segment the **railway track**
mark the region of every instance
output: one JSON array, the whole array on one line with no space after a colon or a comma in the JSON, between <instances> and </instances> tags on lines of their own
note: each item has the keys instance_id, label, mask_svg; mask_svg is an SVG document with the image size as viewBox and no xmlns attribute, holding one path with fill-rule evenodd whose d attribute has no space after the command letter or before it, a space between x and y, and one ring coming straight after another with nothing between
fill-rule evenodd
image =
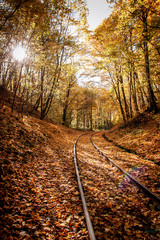
<instances>
[{"instance_id":1,"label":"railway track","mask_svg":"<svg viewBox=\"0 0 160 240\"><path fill-rule=\"evenodd\" d=\"M106 156L105 157L109 159L111 158L111 163L113 159L115 163L123 170L125 175L131 175L131 179L133 177L137 179L142 185L146 185L144 186L150 189L148 190L154 193L149 194L151 199L155 192L156 195L160 194L160 181L159 183L160 175L160 167L153 163L153 162L145 160L134 154L131 154L120 148L111 143L106 142L104 138L104 134L100 133L97 134L94 134L94 140L98 144L95 146L97 150L101 149ZM157 201L157 197L153 197L157 203L158 205L159 203L159 198ZM140 190L143 190L143 186L142 189ZM107 149L106 147L107 144Z\"/></svg>"},{"instance_id":2,"label":"railway track","mask_svg":"<svg viewBox=\"0 0 160 240\"><path fill-rule=\"evenodd\" d=\"M104 138L102 138L102 133L91 134L83 134L78 137L74 145L74 159L77 178L78 183L83 206L90 240L101 239L159 239L159 229L158 225L160 222L158 209L160 209L160 198L147 187L138 180L131 174L128 173L128 168L137 165L135 160L131 165L125 160L118 158L116 162L109 156L105 153L107 149L112 152L108 155L112 155L115 157L111 150L112 146L108 146ZM127 169L127 171L123 169L121 165Z\"/></svg>"}]
</instances>

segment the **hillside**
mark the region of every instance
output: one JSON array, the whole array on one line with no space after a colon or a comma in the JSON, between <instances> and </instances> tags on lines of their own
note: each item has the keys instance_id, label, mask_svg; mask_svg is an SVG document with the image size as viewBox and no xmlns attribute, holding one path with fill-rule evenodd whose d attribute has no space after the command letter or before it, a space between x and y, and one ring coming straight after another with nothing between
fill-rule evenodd
<instances>
[{"instance_id":1,"label":"hillside","mask_svg":"<svg viewBox=\"0 0 160 240\"><path fill-rule=\"evenodd\" d=\"M74 168L72 152L73 143L79 134L79 132L38 120L38 119L25 116L20 120L15 116L10 113L10 108L5 108L5 112L0 112L1 124L1 187L0 193L1 203L0 213L1 217L1 235L2 239L26 239L30 238L39 239L58 239L71 234L74 238L85 237L86 233L83 216L83 212L80 201L74 172ZM71 214L74 210L74 216Z\"/></svg>"},{"instance_id":2,"label":"hillside","mask_svg":"<svg viewBox=\"0 0 160 240\"><path fill-rule=\"evenodd\" d=\"M131 152L138 155L147 160L153 161L155 163L159 165L160 165L160 113L153 115L152 113L144 112L138 116L127 123L114 128L107 132L106 137L115 144L127 151Z\"/></svg>"},{"instance_id":3,"label":"hillside","mask_svg":"<svg viewBox=\"0 0 160 240\"><path fill-rule=\"evenodd\" d=\"M74 167L73 156L73 146L74 142L81 132L71 129L46 121L42 121L35 117L24 115L22 118L15 110L12 114L9 104L4 97L1 103L0 117L1 121L1 126L0 130L1 134L1 183L0 196L1 206L0 210L1 220L1 235L2 239L88 239L82 206L80 201ZM132 150L146 158L159 164L160 148L160 131L159 127L160 119L160 114L153 116L147 113L140 116L136 123L136 118L126 126L119 126L105 133L107 138L124 147Z\"/></svg>"}]
</instances>

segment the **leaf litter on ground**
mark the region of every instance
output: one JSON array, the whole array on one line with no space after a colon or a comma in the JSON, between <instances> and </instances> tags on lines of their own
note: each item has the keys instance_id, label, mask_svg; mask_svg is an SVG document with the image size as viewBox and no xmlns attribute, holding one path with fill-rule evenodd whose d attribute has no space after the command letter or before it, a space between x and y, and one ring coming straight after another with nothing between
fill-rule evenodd
<instances>
[{"instance_id":1,"label":"leaf litter on ground","mask_svg":"<svg viewBox=\"0 0 160 240\"><path fill-rule=\"evenodd\" d=\"M75 140L81 133L50 122L41 121L33 117L25 116L20 120L15 113L11 115L9 107L7 112L0 111L1 125L1 159L1 178L0 199L1 203L0 212L0 229L2 239L85 239L89 239L80 198L75 174L72 148ZM127 193L136 191L134 188L131 190L126 180L123 180L121 175L117 172L115 178L113 169L108 170L107 163L99 159L98 154L96 155L92 148L87 146L87 139L85 145L80 143L80 150L87 151L85 155L79 153L80 163L82 166L82 182L83 182L87 200L94 226L97 239L157 239L158 234L159 217L151 205L149 210L145 203L140 203L140 197L136 198ZM111 151L117 155L117 151L112 148ZM125 186L118 186L121 181Z\"/></svg>"}]
</instances>

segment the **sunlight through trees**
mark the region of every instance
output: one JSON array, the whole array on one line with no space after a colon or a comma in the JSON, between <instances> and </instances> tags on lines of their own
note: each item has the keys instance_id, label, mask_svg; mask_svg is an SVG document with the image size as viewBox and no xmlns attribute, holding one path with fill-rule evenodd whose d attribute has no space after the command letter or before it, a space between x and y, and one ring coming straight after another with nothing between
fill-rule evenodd
<instances>
[{"instance_id":1,"label":"sunlight through trees","mask_svg":"<svg viewBox=\"0 0 160 240\"><path fill-rule=\"evenodd\" d=\"M16 60L21 61L25 58L26 52L25 48L21 47L22 46L17 46L14 50L13 52L13 56Z\"/></svg>"},{"instance_id":2,"label":"sunlight through trees","mask_svg":"<svg viewBox=\"0 0 160 240\"><path fill-rule=\"evenodd\" d=\"M70 127L90 129L104 129L109 128L114 124L121 121L127 121L141 112L147 109L156 113L158 109L157 105L160 93L160 87L158 67L159 63L159 15L160 5L158 0L154 1L148 0L143 1L139 0L135 2L131 0L123 1L107 1L115 6L110 16L103 21L94 31L90 31L87 22L87 7L85 0L59 1L42 1L38 0L34 1L27 0L19 1L5 0L0 6L0 17L1 49L0 54L1 58L0 67L0 84L5 88L13 92L14 97L19 96L22 100L19 110L22 115L26 101L30 103L29 114L39 111L39 117L42 119L48 116L57 122ZM84 78L86 84L78 84ZM14 110L15 101L13 101L12 110ZM14 50L12 46L17 46Z\"/></svg>"}]
</instances>

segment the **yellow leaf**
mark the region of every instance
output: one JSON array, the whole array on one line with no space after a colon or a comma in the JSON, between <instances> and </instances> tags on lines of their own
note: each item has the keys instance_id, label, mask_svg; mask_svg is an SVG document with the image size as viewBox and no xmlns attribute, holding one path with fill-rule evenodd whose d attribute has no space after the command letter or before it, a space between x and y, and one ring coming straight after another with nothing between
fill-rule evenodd
<instances>
[{"instance_id":1,"label":"yellow leaf","mask_svg":"<svg viewBox=\"0 0 160 240\"><path fill-rule=\"evenodd\" d=\"M87 231L85 227L82 231L83 233L87 233L85 232Z\"/></svg>"}]
</instances>

